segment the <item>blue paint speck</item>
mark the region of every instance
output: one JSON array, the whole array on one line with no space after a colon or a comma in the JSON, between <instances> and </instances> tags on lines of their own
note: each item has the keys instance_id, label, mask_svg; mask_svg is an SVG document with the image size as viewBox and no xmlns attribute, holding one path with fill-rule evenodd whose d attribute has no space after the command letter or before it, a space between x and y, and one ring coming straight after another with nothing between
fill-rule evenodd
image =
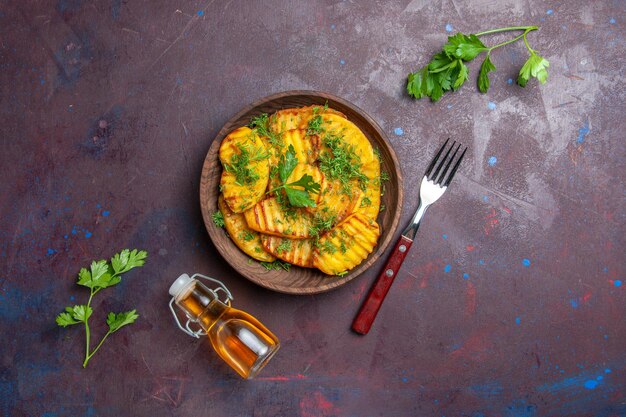
<instances>
[{"instance_id":1,"label":"blue paint speck","mask_svg":"<svg viewBox=\"0 0 626 417\"><path fill-rule=\"evenodd\" d=\"M579 301L576 299L570 299L570 304L572 308L578 308L579 306Z\"/></svg>"},{"instance_id":2,"label":"blue paint speck","mask_svg":"<svg viewBox=\"0 0 626 417\"><path fill-rule=\"evenodd\" d=\"M398 136L402 136L404 133L402 128L398 127L397 126L394 130L394 134Z\"/></svg>"},{"instance_id":3,"label":"blue paint speck","mask_svg":"<svg viewBox=\"0 0 626 417\"><path fill-rule=\"evenodd\" d=\"M331 24L330 27L330 28L334 30L336 27L336 25L335 24Z\"/></svg>"},{"instance_id":4,"label":"blue paint speck","mask_svg":"<svg viewBox=\"0 0 626 417\"><path fill-rule=\"evenodd\" d=\"M403 383L407 383L408 382L408 378L406 377L402 377L402 381Z\"/></svg>"},{"instance_id":5,"label":"blue paint speck","mask_svg":"<svg viewBox=\"0 0 626 417\"><path fill-rule=\"evenodd\" d=\"M603 380L603 376L601 375L597 377L596 380L599 381Z\"/></svg>"},{"instance_id":6,"label":"blue paint speck","mask_svg":"<svg viewBox=\"0 0 626 417\"><path fill-rule=\"evenodd\" d=\"M450 109L454 106L452 104L448 104L446 107L449 109Z\"/></svg>"},{"instance_id":7,"label":"blue paint speck","mask_svg":"<svg viewBox=\"0 0 626 417\"><path fill-rule=\"evenodd\" d=\"M446 24L445 28L446 32L452 32L453 30L453 26L450 24Z\"/></svg>"},{"instance_id":8,"label":"blue paint speck","mask_svg":"<svg viewBox=\"0 0 626 417\"><path fill-rule=\"evenodd\" d=\"M107 217L110 215L110 211L106 211L106 210L102 212L102 216Z\"/></svg>"},{"instance_id":9,"label":"blue paint speck","mask_svg":"<svg viewBox=\"0 0 626 417\"><path fill-rule=\"evenodd\" d=\"M182 85L183 83L183 81L181 77L176 77L176 84L178 85Z\"/></svg>"},{"instance_id":10,"label":"blue paint speck","mask_svg":"<svg viewBox=\"0 0 626 417\"><path fill-rule=\"evenodd\" d=\"M507 81L508 84L511 85L513 84L513 79L511 78L510 77Z\"/></svg>"},{"instance_id":11,"label":"blue paint speck","mask_svg":"<svg viewBox=\"0 0 626 417\"><path fill-rule=\"evenodd\" d=\"M521 319L519 316L515 318L515 321L516 325L520 325L521 323Z\"/></svg>"},{"instance_id":12,"label":"blue paint speck","mask_svg":"<svg viewBox=\"0 0 626 417\"><path fill-rule=\"evenodd\" d=\"M202 16L204 15L204 11L202 10L198 10L197 13L198 16Z\"/></svg>"},{"instance_id":13,"label":"blue paint speck","mask_svg":"<svg viewBox=\"0 0 626 417\"><path fill-rule=\"evenodd\" d=\"M42 76L40 79L40 84L43 85L45 84L45 80Z\"/></svg>"},{"instance_id":14,"label":"blue paint speck","mask_svg":"<svg viewBox=\"0 0 626 417\"><path fill-rule=\"evenodd\" d=\"M340 65L345 65L345 61L346 60L342 59L339 61Z\"/></svg>"},{"instance_id":15,"label":"blue paint speck","mask_svg":"<svg viewBox=\"0 0 626 417\"><path fill-rule=\"evenodd\" d=\"M611 369L607 368L603 371L606 373L607 373L607 374L612 372Z\"/></svg>"},{"instance_id":16,"label":"blue paint speck","mask_svg":"<svg viewBox=\"0 0 626 417\"><path fill-rule=\"evenodd\" d=\"M529 259L525 258L522 261L523 266L528 267L531 265L531 261Z\"/></svg>"},{"instance_id":17,"label":"blue paint speck","mask_svg":"<svg viewBox=\"0 0 626 417\"><path fill-rule=\"evenodd\" d=\"M577 143L583 143L585 139L586 136L590 133L590 129L588 119L584 124L582 128L579 128L578 132Z\"/></svg>"},{"instance_id":18,"label":"blue paint speck","mask_svg":"<svg viewBox=\"0 0 626 417\"><path fill-rule=\"evenodd\" d=\"M553 14L553 10L552 9L548 9L546 13L549 15L552 15Z\"/></svg>"},{"instance_id":19,"label":"blue paint speck","mask_svg":"<svg viewBox=\"0 0 626 417\"><path fill-rule=\"evenodd\" d=\"M614 282L614 286L616 287L620 287L622 285L622 281L620 280L615 280Z\"/></svg>"},{"instance_id":20,"label":"blue paint speck","mask_svg":"<svg viewBox=\"0 0 626 417\"><path fill-rule=\"evenodd\" d=\"M64 239L68 239L69 236L66 234L65 236L64 234Z\"/></svg>"},{"instance_id":21,"label":"blue paint speck","mask_svg":"<svg viewBox=\"0 0 626 417\"><path fill-rule=\"evenodd\" d=\"M442 238L445 239L449 238L448 237L448 235L446 234L442 234Z\"/></svg>"},{"instance_id":22,"label":"blue paint speck","mask_svg":"<svg viewBox=\"0 0 626 417\"><path fill-rule=\"evenodd\" d=\"M53 249L49 248L47 250L47 254L45 255L50 256L52 255L57 252Z\"/></svg>"},{"instance_id":23,"label":"blue paint speck","mask_svg":"<svg viewBox=\"0 0 626 417\"><path fill-rule=\"evenodd\" d=\"M92 233L88 231L86 231L85 234L85 238L90 238L92 235Z\"/></svg>"},{"instance_id":24,"label":"blue paint speck","mask_svg":"<svg viewBox=\"0 0 626 417\"><path fill-rule=\"evenodd\" d=\"M603 269L603 272L608 272L608 267L605 266Z\"/></svg>"},{"instance_id":25,"label":"blue paint speck","mask_svg":"<svg viewBox=\"0 0 626 417\"><path fill-rule=\"evenodd\" d=\"M444 267L444 272L446 272L446 273L451 271L451 266L452 265L448 264Z\"/></svg>"},{"instance_id":26,"label":"blue paint speck","mask_svg":"<svg viewBox=\"0 0 626 417\"><path fill-rule=\"evenodd\" d=\"M616 22L617 21L613 18L612 17L609 21L610 24L615 24Z\"/></svg>"},{"instance_id":27,"label":"blue paint speck","mask_svg":"<svg viewBox=\"0 0 626 417\"><path fill-rule=\"evenodd\" d=\"M584 387L591 390L596 388L598 384L599 383L595 380L588 380L584 383Z\"/></svg>"},{"instance_id":28,"label":"blue paint speck","mask_svg":"<svg viewBox=\"0 0 626 417\"><path fill-rule=\"evenodd\" d=\"M485 261L482 259L480 259L479 262L480 265L485 265Z\"/></svg>"},{"instance_id":29,"label":"blue paint speck","mask_svg":"<svg viewBox=\"0 0 626 417\"><path fill-rule=\"evenodd\" d=\"M463 279L465 279L465 280L469 279L470 275L468 273L464 273L463 275Z\"/></svg>"},{"instance_id":30,"label":"blue paint speck","mask_svg":"<svg viewBox=\"0 0 626 417\"><path fill-rule=\"evenodd\" d=\"M100 209L101 208L101 204L97 203L96 206L96 208Z\"/></svg>"},{"instance_id":31,"label":"blue paint speck","mask_svg":"<svg viewBox=\"0 0 626 417\"><path fill-rule=\"evenodd\" d=\"M483 196L483 198L482 198L484 202L488 202L488 196Z\"/></svg>"},{"instance_id":32,"label":"blue paint speck","mask_svg":"<svg viewBox=\"0 0 626 417\"><path fill-rule=\"evenodd\" d=\"M487 107L491 110L495 110L497 106L496 107L496 103L489 101L487 105Z\"/></svg>"},{"instance_id":33,"label":"blue paint speck","mask_svg":"<svg viewBox=\"0 0 626 417\"><path fill-rule=\"evenodd\" d=\"M488 164L491 166L495 166L497 162L497 157L493 156L490 156L488 160Z\"/></svg>"},{"instance_id":34,"label":"blue paint speck","mask_svg":"<svg viewBox=\"0 0 626 417\"><path fill-rule=\"evenodd\" d=\"M69 297L70 301L74 301L75 299L76 298L72 295Z\"/></svg>"}]
</instances>

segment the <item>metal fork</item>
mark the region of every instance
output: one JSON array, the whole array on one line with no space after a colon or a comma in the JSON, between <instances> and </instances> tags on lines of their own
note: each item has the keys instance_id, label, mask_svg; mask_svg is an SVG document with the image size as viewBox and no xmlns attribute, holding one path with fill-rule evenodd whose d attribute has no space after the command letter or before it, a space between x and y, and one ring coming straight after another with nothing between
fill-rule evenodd
<instances>
[{"instance_id":1,"label":"metal fork","mask_svg":"<svg viewBox=\"0 0 626 417\"><path fill-rule=\"evenodd\" d=\"M356 332L364 335L368 333L385 298L412 244L426 209L443 195L455 174L467 150L466 146L457 158L461 146L460 142L455 150L456 141L452 143L443 157L441 157L449 142L449 137L439 150L428 167L421 183L419 195L419 206L411 222L403 232L390 255L384 268L372 287L367 297L363 303L352 325L352 329Z\"/></svg>"}]
</instances>

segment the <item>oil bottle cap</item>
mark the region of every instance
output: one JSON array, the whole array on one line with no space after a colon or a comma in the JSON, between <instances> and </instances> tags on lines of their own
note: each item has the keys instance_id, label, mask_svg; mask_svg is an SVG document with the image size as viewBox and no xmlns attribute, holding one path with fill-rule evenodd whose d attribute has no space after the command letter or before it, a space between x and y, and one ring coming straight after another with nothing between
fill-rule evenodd
<instances>
[{"instance_id":1,"label":"oil bottle cap","mask_svg":"<svg viewBox=\"0 0 626 417\"><path fill-rule=\"evenodd\" d=\"M180 275L172 284L169 289L169 293L172 297L176 297L182 290L190 284L193 280L187 273Z\"/></svg>"}]
</instances>

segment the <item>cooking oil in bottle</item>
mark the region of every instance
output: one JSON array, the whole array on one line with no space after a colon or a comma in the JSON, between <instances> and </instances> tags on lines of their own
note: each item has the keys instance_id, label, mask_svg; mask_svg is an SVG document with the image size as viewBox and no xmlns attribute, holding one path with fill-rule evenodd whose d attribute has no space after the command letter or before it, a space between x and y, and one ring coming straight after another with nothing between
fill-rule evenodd
<instances>
[{"instance_id":1,"label":"cooking oil in bottle","mask_svg":"<svg viewBox=\"0 0 626 417\"><path fill-rule=\"evenodd\" d=\"M280 344L276 336L255 318L249 314L231 307L230 303L232 296L227 288L220 281L198 274L191 276L183 274L171 285L169 292L172 297L170 307L180 329L192 336L198 338L205 335L209 338L213 347L220 357L234 369L238 374L247 379L252 378L263 368L279 348ZM188 319L185 326L181 325L173 308L173 304L180 308L186 315ZM218 284L218 288L210 289L194 277L199 277ZM225 302L221 301L218 295L219 290L226 294ZM194 331L190 328L190 323L196 323L201 329Z\"/></svg>"}]
</instances>

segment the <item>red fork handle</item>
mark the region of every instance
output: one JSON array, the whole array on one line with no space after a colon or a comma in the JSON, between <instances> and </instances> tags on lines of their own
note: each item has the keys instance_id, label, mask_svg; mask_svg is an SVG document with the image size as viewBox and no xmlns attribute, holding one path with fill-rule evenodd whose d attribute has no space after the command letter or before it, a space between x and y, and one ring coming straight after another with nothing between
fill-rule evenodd
<instances>
[{"instance_id":1,"label":"red fork handle","mask_svg":"<svg viewBox=\"0 0 626 417\"><path fill-rule=\"evenodd\" d=\"M364 335L368 333L385 298L413 242L412 240L402 235L396 244L387 261L381 273L370 290L351 326L355 332Z\"/></svg>"}]
</instances>

